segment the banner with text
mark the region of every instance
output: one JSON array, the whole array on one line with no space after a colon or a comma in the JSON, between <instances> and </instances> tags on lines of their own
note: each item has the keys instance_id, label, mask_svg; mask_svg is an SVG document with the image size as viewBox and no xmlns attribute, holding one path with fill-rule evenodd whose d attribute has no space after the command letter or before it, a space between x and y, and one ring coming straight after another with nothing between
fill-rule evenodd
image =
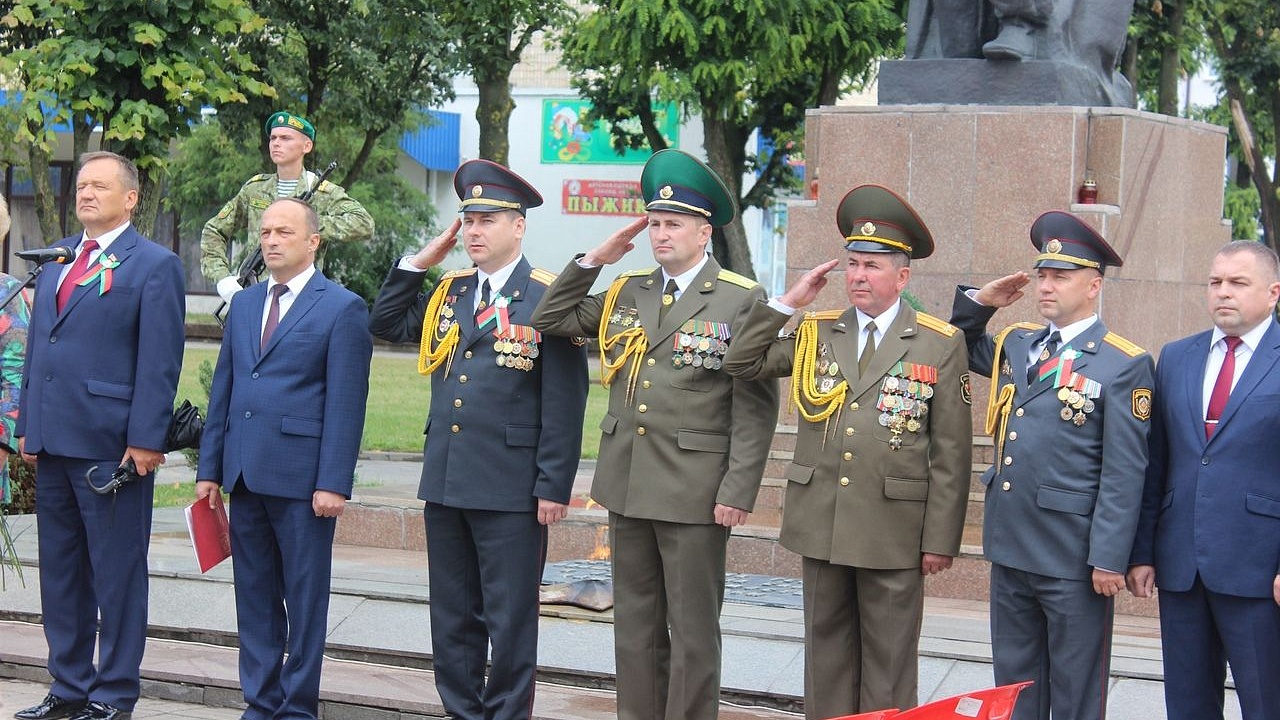
<instances>
[{"instance_id":1,"label":"banner with text","mask_svg":"<svg viewBox=\"0 0 1280 720\"><path fill-rule=\"evenodd\" d=\"M645 202L641 194L641 187L639 181L591 180L564 180L562 191L562 210L564 214L581 215L639 216L645 214Z\"/></svg>"}]
</instances>

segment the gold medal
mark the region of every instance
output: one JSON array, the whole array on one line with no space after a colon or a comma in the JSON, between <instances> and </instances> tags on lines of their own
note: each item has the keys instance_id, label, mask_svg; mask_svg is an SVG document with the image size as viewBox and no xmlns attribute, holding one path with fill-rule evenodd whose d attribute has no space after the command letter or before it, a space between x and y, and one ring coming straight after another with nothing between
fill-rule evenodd
<instances>
[{"instance_id":1,"label":"gold medal","mask_svg":"<svg viewBox=\"0 0 1280 720\"><path fill-rule=\"evenodd\" d=\"M496 340L493 345L493 348L496 353L502 353L503 341L501 340Z\"/></svg>"},{"instance_id":2,"label":"gold medal","mask_svg":"<svg viewBox=\"0 0 1280 720\"><path fill-rule=\"evenodd\" d=\"M664 307L668 307L672 305L674 301L674 296L670 294L664 293L662 296L662 304Z\"/></svg>"},{"instance_id":3,"label":"gold medal","mask_svg":"<svg viewBox=\"0 0 1280 720\"><path fill-rule=\"evenodd\" d=\"M697 346L698 351L703 353L707 352L710 348L710 339L704 336L699 338Z\"/></svg>"},{"instance_id":4,"label":"gold medal","mask_svg":"<svg viewBox=\"0 0 1280 720\"><path fill-rule=\"evenodd\" d=\"M1085 397L1078 395L1072 399L1071 407L1077 410L1081 410L1085 404Z\"/></svg>"},{"instance_id":5,"label":"gold medal","mask_svg":"<svg viewBox=\"0 0 1280 720\"><path fill-rule=\"evenodd\" d=\"M917 419L913 418L907 421L906 426L907 430L914 433L919 431L921 427L921 423Z\"/></svg>"},{"instance_id":6,"label":"gold medal","mask_svg":"<svg viewBox=\"0 0 1280 720\"><path fill-rule=\"evenodd\" d=\"M1065 387L1061 387L1057 392L1057 396L1060 401L1067 402L1072 391Z\"/></svg>"}]
</instances>

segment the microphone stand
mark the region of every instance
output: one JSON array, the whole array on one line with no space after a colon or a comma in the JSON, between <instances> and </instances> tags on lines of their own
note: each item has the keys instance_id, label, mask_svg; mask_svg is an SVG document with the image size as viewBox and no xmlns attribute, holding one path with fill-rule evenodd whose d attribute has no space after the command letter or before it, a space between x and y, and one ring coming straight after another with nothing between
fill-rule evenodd
<instances>
[{"instance_id":1,"label":"microphone stand","mask_svg":"<svg viewBox=\"0 0 1280 720\"><path fill-rule=\"evenodd\" d=\"M6 308L12 301L16 297L25 289L29 287L33 287L37 278L41 273L47 263L40 263L30 270L25 280L11 291L7 295L0 303L0 310Z\"/></svg>"}]
</instances>

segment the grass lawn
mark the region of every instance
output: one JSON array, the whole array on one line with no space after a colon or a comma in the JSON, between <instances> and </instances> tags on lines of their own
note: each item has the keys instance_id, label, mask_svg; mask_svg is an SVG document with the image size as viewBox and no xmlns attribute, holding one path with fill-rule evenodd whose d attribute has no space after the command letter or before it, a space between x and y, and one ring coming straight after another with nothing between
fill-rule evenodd
<instances>
[{"instance_id":1,"label":"grass lawn","mask_svg":"<svg viewBox=\"0 0 1280 720\"><path fill-rule=\"evenodd\" d=\"M366 450L422 452L423 432L430 396L430 380L417 373L417 359L415 355L378 353L372 360L369 397L367 406L362 448ZM178 390L177 400L189 399L203 410L207 403L204 392L199 385L198 370L202 362L216 363L217 352L215 348L187 348ZM608 391L600 387L598 380L592 379L584 421L583 458L597 458L599 443L599 424L606 411Z\"/></svg>"}]
</instances>

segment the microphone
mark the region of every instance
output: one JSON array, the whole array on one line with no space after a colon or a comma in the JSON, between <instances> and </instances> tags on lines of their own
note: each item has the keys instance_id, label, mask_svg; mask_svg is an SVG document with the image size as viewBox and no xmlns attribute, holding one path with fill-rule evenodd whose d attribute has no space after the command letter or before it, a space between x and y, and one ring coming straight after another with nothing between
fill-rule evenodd
<instances>
[{"instance_id":1,"label":"microphone","mask_svg":"<svg viewBox=\"0 0 1280 720\"><path fill-rule=\"evenodd\" d=\"M72 262L76 256L75 249L63 246L47 248L18 251L14 253L17 257L39 264L54 262L61 264L67 264Z\"/></svg>"}]
</instances>

